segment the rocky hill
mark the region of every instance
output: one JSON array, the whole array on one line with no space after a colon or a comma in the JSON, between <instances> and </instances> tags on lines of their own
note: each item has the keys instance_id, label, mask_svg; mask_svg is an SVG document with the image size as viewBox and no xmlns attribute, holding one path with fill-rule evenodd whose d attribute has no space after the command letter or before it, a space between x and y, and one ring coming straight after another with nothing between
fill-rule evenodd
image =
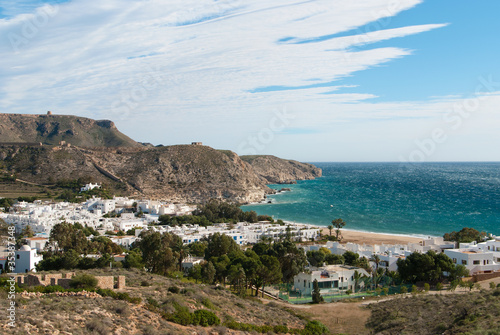
<instances>
[{"instance_id":1,"label":"rocky hill","mask_svg":"<svg viewBox=\"0 0 500 335\"><path fill-rule=\"evenodd\" d=\"M0 114L0 143L42 143L48 145L57 145L62 141L81 147L140 147L141 145L119 131L112 121L104 120L98 121L82 117L66 115L56 115L6 114Z\"/></svg>"},{"instance_id":2,"label":"rocky hill","mask_svg":"<svg viewBox=\"0 0 500 335\"><path fill-rule=\"evenodd\" d=\"M321 175L321 170L311 165L288 160L282 160L273 156L248 156L241 158L233 152L226 150L216 150L207 146L198 145L154 146L137 143L118 131L111 121L99 121L73 116L0 114L0 175L9 180L15 177L26 185L39 185L49 187L62 180L74 180L79 179L106 184L114 193L175 201L199 203L213 198L245 203L262 201L266 195L275 192L265 185L271 183L291 183L299 179L312 179ZM59 145L59 141L64 141L72 145Z\"/></svg>"},{"instance_id":3,"label":"rocky hill","mask_svg":"<svg viewBox=\"0 0 500 335\"><path fill-rule=\"evenodd\" d=\"M53 185L60 180L74 180L80 178L106 184L116 193L160 199L198 203L214 198L244 203L262 201L266 194L275 192L265 185L272 182L255 172L253 166L243 160L233 152L216 150L206 146L186 145L146 148L91 148L35 146L0 146L0 163L3 167L4 173L10 175L14 174L21 180L47 186ZM283 180L308 179L318 175L318 173L297 172L294 165L285 161L278 165L280 170L276 172ZM290 173L286 173L286 165L289 164ZM274 158L277 165L280 159Z\"/></svg>"},{"instance_id":4,"label":"rocky hill","mask_svg":"<svg viewBox=\"0 0 500 335\"><path fill-rule=\"evenodd\" d=\"M311 164L303 163L292 160L288 160L269 155L258 155L254 156L241 156L241 159L249 163L257 174L265 179L269 184L287 184L294 183L298 180L307 180L322 176L322 170Z\"/></svg>"}]
</instances>

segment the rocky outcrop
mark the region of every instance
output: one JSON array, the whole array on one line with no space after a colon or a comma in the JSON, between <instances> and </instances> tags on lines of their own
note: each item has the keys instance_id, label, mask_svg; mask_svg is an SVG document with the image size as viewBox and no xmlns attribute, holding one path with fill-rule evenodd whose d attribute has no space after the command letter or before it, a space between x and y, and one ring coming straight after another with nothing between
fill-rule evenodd
<instances>
[{"instance_id":1,"label":"rocky outcrop","mask_svg":"<svg viewBox=\"0 0 500 335\"><path fill-rule=\"evenodd\" d=\"M241 158L251 165L256 174L260 176L266 180L268 184L291 184L296 183L297 180L308 180L317 178L322 176L322 170L311 164L303 163L292 160L288 160L268 155L261 155L257 156L242 156Z\"/></svg>"},{"instance_id":2,"label":"rocky outcrop","mask_svg":"<svg viewBox=\"0 0 500 335\"><path fill-rule=\"evenodd\" d=\"M102 120L98 121L82 117L66 115L48 115L20 114L0 114L0 143L42 143L48 145L57 145L62 141L74 145L82 147L139 147L143 145L134 141L119 131L111 120Z\"/></svg>"}]
</instances>

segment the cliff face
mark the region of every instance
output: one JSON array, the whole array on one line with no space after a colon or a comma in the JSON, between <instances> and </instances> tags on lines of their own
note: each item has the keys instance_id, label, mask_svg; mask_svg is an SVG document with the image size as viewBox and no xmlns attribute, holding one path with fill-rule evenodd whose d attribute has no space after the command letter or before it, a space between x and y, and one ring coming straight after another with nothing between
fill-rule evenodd
<instances>
[{"instance_id":1,"label":"cliff face","mask_svg":"<svg viewBox=\"0 0 500 335\"><path fill-rule=\"evenodd\" d=\"M70 144L82 147L140 147L141 145L119 131L112 121L106 120L98 121L81 117L65 115L42 115L20 114L0 114L0 143L13 143L40 142L47 145L58 145L60 141L65 141Z\"/></svg>"},{"instance_id":2,"label":"cliff face","mask_svg":"<svg viewBox=\"0 0 500 335\"><path fill-rule=\"evenodd\" d=\"M266 180L268 184L287 184L294 183L298 180L307 180L314 179L322 176L322 170L311 164L303 163L292 160L288 160L268 155L262 155L260 156L241 156L241 159L249 163L252 167L256 174L260 176Z\"/></svg>"}]
</instances>

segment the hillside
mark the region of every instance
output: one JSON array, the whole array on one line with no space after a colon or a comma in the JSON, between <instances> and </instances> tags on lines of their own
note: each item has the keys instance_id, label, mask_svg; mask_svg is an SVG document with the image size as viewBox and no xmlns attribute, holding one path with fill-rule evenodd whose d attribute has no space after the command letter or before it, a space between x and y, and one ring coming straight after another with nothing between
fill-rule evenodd
<instances>
[{"instance_id":1,"label":"hillside","mask_svg":"<svg viewBox=\"0 0 500 335\"><path fill-rule=\"evenodd\" d=\"M269 155L257 155L255 156L241 156L241 159L249 163L252 167L256 174L264 178L268 184L286 184L295 183L296 180L307 180L322 176L322 170L311 164L303 163L292 160L288 160Z\"/></svg>"},{"instance_id":2,"label":"hillside","mask_svg":"<svg viewBox=\"0 0 500 335\"><path fill-rule=\"evenodd\" d=\"M199 203L213 198L222 199L244 203L260 201L268 194L275 192L265 185L271 182L254 171L254 167L244 161L233 152L216 150L206 146L185 145L145 148L100 148L84 149L76 147L20 146L0 146L0 176L3 168L3 175L14 175L20 180L49 187L61 180L71 180L82 179L106 184L112 192L124 195L143 196L155 199ZM298 172L290 164L290 173L286 171L287 163L278 164L280 171L275 173L281 176L282 180L311 179L319 173ZM20 185L2 185L2 191L11 195ZM280 162L275 157L273 162ZM267 171L271 173L273 166Z\"/></svg>"},{"instance_id":3,"label":"hillside","mask_svg":"<svg viewBox=\"0 0 500 335\"><path fill-rule=\"evenodd\" d=\"M242 157L228 150L217 150L201 145L182 145L154 147L136 142L118 131L112 121L97 121L77 116L0 114L0 196L8 197L28 195L49 194L54 186L62 181L83 180L102 183L114 194L149 197L155 199L199 203L214 198L244 203L262 201L266 195L275 192L265 185L271 183L292 183L299 179L313 179L321 174L321 170L311 165L288 160L282 160L274 156ZM72 145L60 145L61 140Z\"/></svg>"},{"instance_id":4,"label":"hillside","mask_svg":"<svg viewBox=\"0 0 500 335\"><path fill-rule=\"evenodd\" d=\"M134 141L119 131L112 121L104 120L98 121L82 117L64 115L0 114L0 143L42 143L46 145L57 145L62 141L81 147L140 147L142 145Z\"/></svg>"},{"instance_id":5,"label":"hillside","mask_svg":"<svg viewBox=\"0 0 500 335\"><path fill-rule=\"evenodd\" d=\"M233 330L238 323L259 326L281 326L285 325L289 328L304 329L307 320L273 302L266 304L253 297L241 298L220 286L197 284L161 276L134 269L111 269L100 270L94 269L85 272L95 275L126 275L126 287L121 291L133 298L140 298L141 302L137 304L111 298L92 295L87 297L59 296L53 293L40 294L31 296L16 294L16 328L12 329L5 323L0 326L0 333L21 334L166 334L246 334L250 332ZM220 319L221 325L204 327L187 324L183 327L181 324L168 321L163 316L169 313L175 313L176 309L191 313L197 310L211 311ZM9 302L6 292L3 288L0 292L0 307L5 310Z\"/></svg>"},{"instance_id":6,"label":"hillside","mask_svg":"<svg viewBox=\"0 0 500 335\"><path fill-rule=\"evenodd\" d=\"M462 294L428 295L413 297L402 298L369 305L372 312L366 326L371 329L373 334L419 334L423 335L440 334L498 334L500 330L500 288L495 290L475 292Z\"/></svg>"}]
</instances>

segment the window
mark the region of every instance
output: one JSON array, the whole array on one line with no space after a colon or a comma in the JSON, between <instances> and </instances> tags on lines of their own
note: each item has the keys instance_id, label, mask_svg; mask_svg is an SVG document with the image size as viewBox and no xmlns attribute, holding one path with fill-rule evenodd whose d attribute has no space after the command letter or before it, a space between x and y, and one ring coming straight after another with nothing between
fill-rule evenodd
<instances>
[{"instance_id":1,"label":"window","mask_svg":"<svg viewBox=\"0 0 500 335\"><path fill-rule=\"evenodd\" d=\"M457 263L457 259L455 258L453 258L453 263L457 264L455 263Z\"/></svg>"},{"instance_id":2,"label":"window","mask_svg":"<svg viewBox=\"0 0 500 335\"><path fill-rule=\"evenodd\" d=\"M318 286L320 289L325 288L331 288L332 286L332 281L326 281L322 282L318 282Z\"/></svg>"},{"instance_id":3,"label":"window","mask_svg":"<svg viewBox=\"0 0 500 335\"><path fill-rule=\"evenodd\" d=\"M479 265L480 263L480 261L478 260L474 260L473 263L475 265Z\"/></svg>"},{"instance_id":4,"label":"window","mask_svg":"<svg viewBox=\"0 0 500 335\"><path fill-rule=\"evenodd\" d=\"M20 255L18 253L17 258L18 259L20 259Z\"/></svg>"},{"instance_id":5,"label":"window","mask_svg":"<svg viewBox=\"0 0 500 335\"><path fill-rule=\"evenodd\" d=\"M462 265L467 265L467 260L462 260Z\"/></svg>"}]
</instances>

